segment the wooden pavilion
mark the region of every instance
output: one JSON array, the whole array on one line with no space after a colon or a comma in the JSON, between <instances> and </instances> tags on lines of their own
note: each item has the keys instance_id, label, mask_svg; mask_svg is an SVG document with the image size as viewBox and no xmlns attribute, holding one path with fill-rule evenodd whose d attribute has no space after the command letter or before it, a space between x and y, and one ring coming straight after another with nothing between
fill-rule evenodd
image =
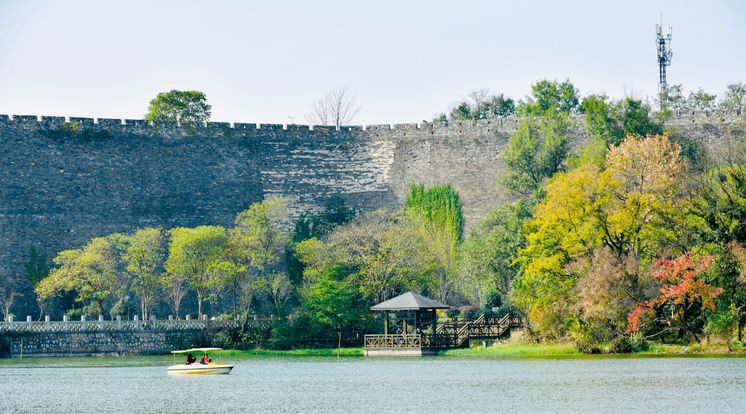
<instances>
[{"instance_id":1,"label":"wooden pavilion","mask_svg":"<svg viewBox=\"0 0 746 414\"><path fill-rule=\"evenodd\" d=\"M371 310L383 313L384 323L384 334L365 335L365 355L421 355L433 352L438 349L452 347L453 335L439 335L437 323L437 309L449 309L450 307L432 299L410 292L398 296L373 306Z\"/></svg>"}]
</instances>

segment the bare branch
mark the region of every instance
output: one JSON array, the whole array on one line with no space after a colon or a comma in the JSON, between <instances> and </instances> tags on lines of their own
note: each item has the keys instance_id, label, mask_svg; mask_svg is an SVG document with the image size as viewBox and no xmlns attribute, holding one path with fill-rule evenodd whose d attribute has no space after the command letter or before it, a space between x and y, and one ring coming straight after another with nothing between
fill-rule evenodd
<instances>
[{"instance_id":1,"label":"bare branch","mask_svg":"<svg viewBox=\"0 0 746 414\"><path fill-rule=\"evenodd\" d=\"M307 116L308 122L315 125L332 125L338 128L344 125L349 125L362 107L356 105L354 96L350 95L346 88L342 87L330 91L321 99L313 103L310 112Z\"/></svg>"}]
</instances>

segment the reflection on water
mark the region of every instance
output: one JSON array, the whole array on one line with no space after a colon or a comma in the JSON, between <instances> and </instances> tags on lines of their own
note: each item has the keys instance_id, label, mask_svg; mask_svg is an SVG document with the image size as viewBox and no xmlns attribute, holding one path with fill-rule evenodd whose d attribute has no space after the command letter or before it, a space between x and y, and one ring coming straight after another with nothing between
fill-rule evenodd
<instances>
[{"instance_id":1,"label":"reflection on water","mask_svg":"<svg viewBox=\"0 0 746 414\"><path fill-rule=\"evenodd\" d=\"M47 412L82 413L221 413L225 412L278 413L322 412L327 413L377 413L532 412L735 412L746 408L746 358L580 359L549 360L423 358L401 359L349 359L263 358L231 359L237 366L229 376L169 378L164 370L171 358L97 358L69 360L0 361L0 413L43 413Z\"/></svg>"}]
</instances>

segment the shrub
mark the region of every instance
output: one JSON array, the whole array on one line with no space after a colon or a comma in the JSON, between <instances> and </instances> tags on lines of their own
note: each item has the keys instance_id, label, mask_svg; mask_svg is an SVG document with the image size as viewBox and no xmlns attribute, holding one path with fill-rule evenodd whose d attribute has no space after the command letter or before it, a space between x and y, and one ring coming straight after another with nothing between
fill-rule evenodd
<instances>
[{"instance_id":1,"label":"shrub","mask_svg":"<svg viewBox=\"0 0 746 414\"><path fill-rule=\"evenodd\" d=\"M648 350L649 346L648 343L639 335L633 335L631 336L619 336L610 341L609 345L608 352L613 354L632 353Z\"/></svg>"}]
</instances>

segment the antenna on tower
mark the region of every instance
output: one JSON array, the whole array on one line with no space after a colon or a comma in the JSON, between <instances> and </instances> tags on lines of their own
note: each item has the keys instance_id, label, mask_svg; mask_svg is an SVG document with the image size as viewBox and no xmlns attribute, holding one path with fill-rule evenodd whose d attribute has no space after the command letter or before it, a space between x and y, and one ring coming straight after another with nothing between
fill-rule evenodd
<instances>
[{"instance_id":1,"label":"antenna on tower","mask_svg":"<svg viewBox=\"0 0 746 414\"><path fill-rule=\"evenodd\" d=\"M661 102L661 106L663 106L663 99L668 87L666 76L666 68L671 65L672 53L671 47L672 31L672 27L668 26L668 33L664 35L662 21L662 13L661 15L661 24L656 24L656 36L657 56L659 67L659 91Z\"/></svg>"}]
</instances>

